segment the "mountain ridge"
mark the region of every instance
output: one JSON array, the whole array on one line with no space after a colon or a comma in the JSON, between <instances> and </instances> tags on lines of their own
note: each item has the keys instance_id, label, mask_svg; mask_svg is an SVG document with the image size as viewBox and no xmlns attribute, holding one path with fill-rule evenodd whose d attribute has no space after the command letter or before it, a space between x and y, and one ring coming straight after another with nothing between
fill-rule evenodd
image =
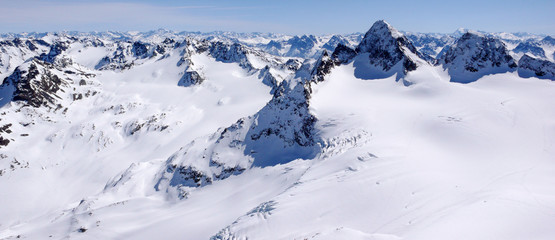
<instances>
[{"instance_id":1,"label":"mountain ridge","mask_svg":"<svg viewBox=\"0 0 555 240\"><path fill-rule=\"evenodd\" d=\"M554 218L544 212L555 205L551 183L555 142L552 101L555 80L551 38L466 32L462 36L402 33L383 20L377 22L364 34L319 36L307 35L288 38L278 34L199 33L180 35L161 30L145 33L123 34L106 32L95 35L49 34L0 40L0 104L0 187L6 195L0 202L0 238L109 239L119 238L220 239L398 239L463 238L486 239L492 236L507 239L551 235Z\"/></svg>"}]
</instances>

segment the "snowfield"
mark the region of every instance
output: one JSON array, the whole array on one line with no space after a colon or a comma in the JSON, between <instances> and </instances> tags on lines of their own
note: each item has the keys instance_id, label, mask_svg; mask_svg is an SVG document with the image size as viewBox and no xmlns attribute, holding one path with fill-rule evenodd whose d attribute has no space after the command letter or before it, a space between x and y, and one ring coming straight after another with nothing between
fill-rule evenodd
<instances>
[{"instance_id":1,"label":"snowfield","mask_svg":"<svg viewBox=\"0 0 555 240\"><path fill-rule=\"evenodd\" d=\"M542 48L549 49L548 37L516 37L510 34L461 33L455 41L453 36L402 33L380 20L360 40L356 36L296 37L268 34L223 34L212 40L209 35L179 34L168 32L114 34L25 36L18 40L7 37L1 41L0 75L3 79L0 91L0 239L206 239L217 240L276 239L359 239L363 240L438 239L554 239L555 212L555 84L553 56L540 59L529 53L526 66L513 57L518 55L503 41L542 41ZM433 48L452 48L432 57L420 51L428 38L434 38ZM331 52L320 54L329 39L341 45ZM284 44L272 53L265 44ZM285 49L295 49L295 55L287 55ZM296 41L303 46L288 46Z\"/></svg>"}]
</instances>

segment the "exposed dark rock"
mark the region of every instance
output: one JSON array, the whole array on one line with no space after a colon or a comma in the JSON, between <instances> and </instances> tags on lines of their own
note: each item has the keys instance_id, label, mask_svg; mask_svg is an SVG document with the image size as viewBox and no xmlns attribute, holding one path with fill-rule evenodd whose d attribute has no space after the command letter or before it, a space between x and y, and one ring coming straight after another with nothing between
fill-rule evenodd
<instances>
[{"instance_id":1,"label":"exposed dark rock","mask_svg":"<svg viewBox=\"0 0 555 240\"><path fill-rule=\"evenodd\" d=\"M538 77L538 78L554 80L555 82L555 63L545 60L535 58L525 55L518 61L518 72L521 77Z\"/></svg>"},{"instance_id":2,"label":"exposed dark rock","mask_svg":"<svg viewBox=\"0 0 555 240\"><path fill-rule=\"evenodd\" d=\"M270 68L267 64L267 66L260 70L258 77L258 78L263 80L261 81L268 86L272 87L272 91L277 87L278 83L277 79L274 77L270 71Z\"/></svg>"},{"instance_id":3,"label":"exposed dark rock","mask_svg":"<svg viewBox=\"0 0 555 240\"><path fill-rule=\"evenodd\" d=\"M39 47L35 47L37 46L30 41L31 40L26 40L25 43L30 50L33 51L37 50L38 48Z\"/></svg>"},{"instance_id":4,"label":"exposed dark rock","mask_svg":"<svg viewBox=\"0 0 555 240\"><path fill-rule=\"evenodd\" d=\"M243 68L249 71L253 70L254 68L250 63L246 55L249 51L240 44L236 43L231 44L227 44L220 42L213 42L209 47L208 51L209 51L210 56L214 57L218 61L226 63L230 63L232 62L237 63Z\"/></svg>"},{"instance_id":5,"label":"exposed dark rock","mask_svg":"<svg viewBox=\"0 0 555 240\"><path fill-rule=\"evenodd\" d=\"M83 94L81 93L75 93L73 94L72 95L72 100L74 101L83 99Z\"/></svg>"},{"instance_id":6,"label":"exposed dark rock","mask_svg":"<svg viewBox=\"0 0 555 240\"><path fill-rule=\"evenodd\" d=\"M3 146L7 146L9 144L10 140L5 138L1 136L0 137L0 147Z\"/></svg>"},{"instance_id":7,"label":"exposed dark rock","mask_svg":"<svg viewBox=\"0 0 555 240\"><path fill-rule=\"evenodd\" d=\"M330 73L333 68L341 64L345 64L351 61L356 55L356 51L342 44L339 44L334 51L330 57L325 49L321 56L316 63L314 69L311 74L312 76L312 80L320 82L324 80L324 76Z\"/></svg>"},{"instance_id":8,"label":"exposed dark rock","mask_svg":"<svg viewBox=\"0 0 555 240\"><path fill-rule=\"evenodd\" d=\"M286 61L285 65L288 70L296 71L299 70L302 64L303 63L296 59L288 59L290 60Z\"/></svg>"},{"instance_id":9,"label":"exposed dark rock","mask_svg":"<svg viewBox=\"0 0 555 240\"><path fill-rule=\"evenodd\" d=\"M516 70L517 65L514 60L509 54L505 44L498 39L488 37L478 33L467 32L452 46L445 52L438 61L449 72L452 82L468 83L475 81L481 77L488 74L501 73Z\"/></svg>"},{"instance_id":10,"label":"exposed dark rock","mask_svg":"<svg viewBox=\"0 0 555 240\"><path fill-rule=\"evenodd\" d=\"M281 94L275 94L271 101L253 117L256 121L251 126L246 135L245 140L245 147L244 154L254 157L254 165L259 166L269 166L281 163L285 163L295 159L301 158L306 159L314 157L319 151L319 138L314 126L317 119L309 112L309 83L298 83L291 89L286 88L285 92ZM282 84L287 84L285 80ZM278 154L277 149L280 149Z\"/></svg>"},{"instance_id":11,"label":"exposed dark rock","mask_svg":"<svg viewBox=\"0 0 555 240\"><path fill-rule=\"evenodd\" d=\"M328 55L327 51L324 50L321 57L318 60L315 65L315 67L312 73L313 79L313 80L318 81L322 81L324 80L324 76L330 73L332 68L336 66L336 62Z\"/></svg>"},{"instance_id":12,"label":"exposed dark rock","mask_svg":"<svg viewBox=\"0 0 555 240\"><path fill-rule=\"evenodd\" d=\"M11 86L14 88L12 98L13 101L20 101L24 102L28 105L35 107L54 105L56 100L59 99L57 92L62 90L62 86L66 85L66 82L43 66L41 62L35 60L29 64L28 68L22 68L21 66L15 69L13 73L8 77L0 87L7 88Z\"/></svg>"},{"instance_id":13,"label":"exposed dark rock","mask_svg":"<svg viewBox=\"0 0 555 240\"><path fill-rule=\"evenodd\" d=\"M95 67L96 69L103 70L117 70L115 69L123 70L128 69L134 66L136 60L143 59L152 58L158 56L158 54L164 54L166 51L164 47L159 45L154 45L150 43L146 43L139 41L134 42L119 42L118 46L114 52L109 56L104 57Z\"/></svg>"},{"instance_id":14,"label":"exposed dark rock","mask_svg":"<svg viewBox=\"0 0 555 240\"><path fill-rule=\"evenodd\" d=\"M37 58L45 62L53 64L54 62L55 64L56 57L60 55L64 51L68 49L69 47L69 43L65 42L58 42L52 45L51 46L49 51L46 55L45 53L42 54Z\"/></svg>"},{"instance_id":15,"label":"exposed dark rock","mask_svg":"<svg viewBox=\"0 0 555 240\"><path fill-rule=\"evenodd\" d=\"M353 59L356 55L356 51L345 45L340 43L337 46L333 52L331 57L336 62L343 64L347 63Z\"/></svg>"},{"instance_id":16,"label":"exposed dark rock","mask_svg":"<svg viewBox=\"0 0 555 240\"><path fill-rule=\"evenodd\" d=\"M186 70L178 83L178 86L188 87L189 86L198 85L202 83L205 79L205 78L196 71L192 70Z\"/></svg>"},{"instance_id":17,"label":"exposed dark rock","mask_svg":"<svg viewBox=\"0 0 555 240\"><path fill-rule=\"evenodd\" d=\"M161 132L167 129L169 126L162 123L160 122L165 118L166 114L162 113L157 115L153 115L144 120L141 119L133 121L126 125L124 128L125 133L129 136L132 136L142 131L147 132Z\"/></svg>"},{"instance_id":18,"label":"exposed dark rock","mask_svg":"<svg viewBox=\"0 0 555 240\"><path fill-rule=\"evenodd\" d=\"M356 51L358 54L365 53L369 53L369 60L370 64L386 72L390 70L394 66L403 60L403 66L410 66L410 68L404 68L402 72L406 73L415 69L416 63L403 51L408 51L417 56L423 59L425 58L416 49L408 39L402 34L384 21L377 21L365 35L361 43L357 46Z\"/></svg>"},{"instance_id":19,"label":"exposed dark rock","mask_svg":"<svg viewBox=\"0 0 555 240\"><path fill-rule=\"evenodd\" d=\"M135 57L144 58L148 57L148 54L150 46L144 43L140 42L134 42L132 46L131 51Z\"/></svg>"},{"instance_id":20,"label":"exposed dark rock","mask_svg":"<svg viewBox=\"0 0 555 240\"><path fill-rule=\"evenodd\" d=\"M0 126L0 133L5 132L3 133L8 133L8 134L12 132L10 129L10 127L13 125L10 123L8 124L6 124L2 126Z\"/></svg>"}]
</instances>

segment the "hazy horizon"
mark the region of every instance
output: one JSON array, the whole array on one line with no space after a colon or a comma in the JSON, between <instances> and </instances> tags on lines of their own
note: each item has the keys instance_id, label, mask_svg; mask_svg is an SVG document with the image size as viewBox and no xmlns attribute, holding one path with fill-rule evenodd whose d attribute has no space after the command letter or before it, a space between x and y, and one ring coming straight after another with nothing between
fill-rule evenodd
<instances>
[{"instance_id":1,"label":"hazy horizon","mask_svg":"<svg viewBox=\"0 0 555 240\"><path fill-rule=\"evenodd\" d=\"M551 35L555 34L555 23L552 19L552 14L555 10L555 5L553 1L540 0L531 2L518 0L498 1L485 1L472 0L463 2L457 1L450 2L431 0L415 2L406 0L390 1L363 1L355 0L346 2L324 1L297 1L263 2L248 0L230 2L221 0L211 1L184 1L168 0L158 1L142 0L138 1L120 0L116 1L68 0L56 0L38 1L34 0L12 1L1 0L0 19L3 23L0 27L0 33L47 32L76 31L81 32L102 31L116 31L127 32L132 31L147 32L151 30L164 29L179 32L183 31L202 32L225 31L247 33L256 32L288 34L292 35L309 34L319 35L364 32L377 20L384 19L396 28L403 31L427 33L451 33L461 28L490 32L530 33Z\"/></svg>"}]
</instances>

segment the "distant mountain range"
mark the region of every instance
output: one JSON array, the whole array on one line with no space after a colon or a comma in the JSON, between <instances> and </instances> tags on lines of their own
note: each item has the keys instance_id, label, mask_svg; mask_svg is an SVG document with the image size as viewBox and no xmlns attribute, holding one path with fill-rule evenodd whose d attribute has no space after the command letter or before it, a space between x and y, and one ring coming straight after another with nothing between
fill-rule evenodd
<instances>
[{"instance_id":1,"label":"distant mountain range","mask_svg":"<svg viewBox=\"0 0 555 240\"><path fill-rule=\"evenodd\" d=\"M521 33L488 33L462 29L450 34L402 32L385 21L376 21L366 33L322 36L261 33L151 31L147 32L75 32L0 34L0 239L380 239L553 239L554 202L555 111L555 40L550 36Z\"/></svg>"}]
</instances>

